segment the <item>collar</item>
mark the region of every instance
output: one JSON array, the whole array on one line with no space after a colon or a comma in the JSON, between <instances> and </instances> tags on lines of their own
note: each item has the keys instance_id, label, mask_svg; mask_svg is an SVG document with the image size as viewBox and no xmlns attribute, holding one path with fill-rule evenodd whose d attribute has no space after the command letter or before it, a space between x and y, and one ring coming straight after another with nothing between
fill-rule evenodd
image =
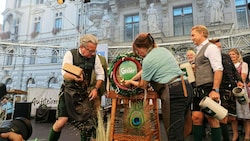
<instances>
[{"instance_id":1,"label":"collar","mask_svg":"<svg viewBox=\"0 0 250 141\"><path fill-rule=\"evenodd\" d=\"M196 55L197 54L198 54L202 47L208 43L210 41L207 39L205 40L201 43L201 44L196 47L197 51Z\"/></svg>"}]
</instances>

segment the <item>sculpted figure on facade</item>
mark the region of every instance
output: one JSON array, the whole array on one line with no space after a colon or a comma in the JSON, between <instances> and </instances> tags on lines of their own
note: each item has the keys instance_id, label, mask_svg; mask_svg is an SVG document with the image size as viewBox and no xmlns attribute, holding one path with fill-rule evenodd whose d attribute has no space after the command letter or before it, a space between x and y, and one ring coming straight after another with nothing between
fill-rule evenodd
<instances>
[{"instance_id":1,"label":"sculpted figure on facade","mask_svg":"<svg viewBox=\"0 0 250 141\"><path fill-rule=\"evenodd\" d=\"M106 39L110 38L111 30L111 19L109 15L108 16L108 11L106 10L104 10L104 16L102 18L101 25L102 31L102 35L104 39Z\"/></svg>"},{"instance_id":2,"label":"sculpted figure on facade","mask_svg":"<svg viewBox=\"0 0 250 141\"><path fill-rule=\"evenodd\" d=\"M205 6L209 9L210 13L210 24L214 24L223 22L224 21L224 17L223 12L225 5L225 1L223 0L208 0L207 6Z\"/></svg>"},{"instance_id":3,"label":"sculpted figure on facade","mask_svg":"<svg viewBox=\"0 0 250 141\"><path fill-rule=\"evenodd\" d=\"M152 33L157 32L159 32L158 21L158 14L157 9L154 8L154 3L151 3L148 9L146 14L147 14L148 30L148 31Z\"/></svg>"}]
</instances>

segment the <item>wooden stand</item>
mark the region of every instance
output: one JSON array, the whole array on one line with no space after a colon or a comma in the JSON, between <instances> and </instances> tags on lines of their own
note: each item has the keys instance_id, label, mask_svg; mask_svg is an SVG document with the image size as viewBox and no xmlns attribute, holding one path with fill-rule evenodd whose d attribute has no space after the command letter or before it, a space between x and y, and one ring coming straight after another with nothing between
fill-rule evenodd
<instances>
[{"instance_id":1,"label":"wooden stand","mask_svg":"<svg viewBox=\"0 0 250 141\"><path fill-rule=\"evenodd\" d=\"M111 120L110 131L110 141L136 141L152 141L152 140L156 141L160 141L160 126L158 110L158 105L157 98L159 98L159 97L156 92L148 92L146 102L149 102L151 106L150 107L151 112L152 110L152 115L151 119L153 119L151 125L151 129L149 129L151 133L149 136L131 135L126 133L126 129L122 129L125 131L121 133L116 133L115 130L115 121L117 112L117 108L118 109L122 106L125 114L129 107L130 106L128 106L130 102L132 102L135 100L143 100L144 98L144 94L139 94L134 96L128 97L123 96L115 93L114 91L110 91L108 97L108 98L112 98Z\"/></svg>"}]
</instances>

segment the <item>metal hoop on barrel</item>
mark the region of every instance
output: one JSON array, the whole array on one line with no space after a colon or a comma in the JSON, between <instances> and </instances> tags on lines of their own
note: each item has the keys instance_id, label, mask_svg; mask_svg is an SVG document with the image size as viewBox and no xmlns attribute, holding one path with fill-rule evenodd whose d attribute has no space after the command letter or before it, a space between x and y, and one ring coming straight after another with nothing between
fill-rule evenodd
<instances>
[{"instance_id":1,"label":"metal hoop on barrel","mask_svg":"<svg viewBox=\"0 0 250 141\"><path fill-rule=\"evenodd\" d=\"M120 68L123 64L125 66L122 66L126 69L129 69L126 71L131 71L130 68L125 68L126 67L124 64L127 63L134 66L134 65L136 66L136 70L132 70L137 72L135 74L139 72L142 68L140 61L141 61L141 58L135 56L131 53L129 54L127 54L119 56L115 60L110 68L111 68L109 73L111 85L114 89L116 93L124 96L128 96L135 95L141 92L143 92L143 90L139 88L130 88L124 85L123 84L124 80L128 80L125 78L125 74L123 77L120 73L121 72ZM128 76L129 74L131 78L131 74L127 73ZM130 67L132 66L127 66Z\"/></svg>"}]
</instances>

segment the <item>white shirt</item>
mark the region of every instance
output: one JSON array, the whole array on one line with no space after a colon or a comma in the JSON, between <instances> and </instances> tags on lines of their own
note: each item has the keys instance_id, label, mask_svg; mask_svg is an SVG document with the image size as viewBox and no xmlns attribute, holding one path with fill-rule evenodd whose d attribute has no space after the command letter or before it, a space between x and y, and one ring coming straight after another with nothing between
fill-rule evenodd
<instances>
[{"instance_id":1,"label":"white shirt","mask_svg":"<svg viewBox=\"0 0 250 141\"><path fill-rule=\"evenodd\" d=\"M95 60L95 64L94 68L96 75L96 80L103 80L103 82L105 77L104 75L104 71L102 67L102 65L98 56L99 55L96 55ZM73 56L71 52L72 51L67 51L64 56L62 66L63 68L64 63L74 64L73 63ZM61 71L62 75L64 75L66 73L62 68ZM79 49L78 50L79 52Z\"/></svg>"},{"instance_id":2,"label":"white shirt","mask_svg":"<svg viewBox=\"0 0 250 141\"><path fill-rule=\"evenodd\" d=\"M242 62L242 68L241 73L249 74L248 73L248 64L246 62ZM234 64L236 69L240 66L241 62L238 62Z\"/></svg>"},{"instance_id":3,"label":"white shirt","mask_svg":"<svg viewBox=\"0 0 250 141\"><path fill-rule=\"evenodd\" d=\"M218 70L223 71L223 67L222 62L221 52L219 48L215 45L214 44L210 44L207 48L204 53L204 56L208 58L210 62L211 66L213 70L213 71L217 71ZM207 38L206 40L202 42L199 46L195 47L197 48L197 53L195 54L198 54L202 47L210 41Z\"/></svg>"}]
</instances>

